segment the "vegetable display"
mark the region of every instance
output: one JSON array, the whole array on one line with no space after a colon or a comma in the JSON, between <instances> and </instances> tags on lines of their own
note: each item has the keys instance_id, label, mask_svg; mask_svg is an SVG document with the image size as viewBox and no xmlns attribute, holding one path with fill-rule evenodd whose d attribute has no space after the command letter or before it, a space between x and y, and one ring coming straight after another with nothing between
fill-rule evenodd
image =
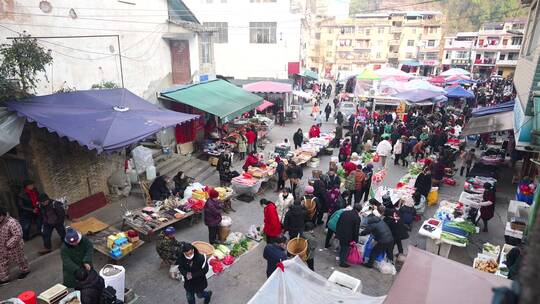
<instances>
[{"instance_id":1,"label":"vegetable display","mask_svg":"<svg viewBox=\"0 0 540 304\"><path fill-rule=\"evenodd\" d=\"M467 245L469 242L468 238L451 233L444 231L441 234L441 239L443 239L454 242Z\"/></svg>"}]
</instances>

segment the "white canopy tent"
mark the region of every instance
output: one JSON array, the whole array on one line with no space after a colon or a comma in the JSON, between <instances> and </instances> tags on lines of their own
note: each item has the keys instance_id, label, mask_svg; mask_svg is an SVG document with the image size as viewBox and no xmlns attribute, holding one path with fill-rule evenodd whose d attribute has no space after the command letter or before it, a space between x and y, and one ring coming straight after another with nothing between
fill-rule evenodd
<instances>
[{"instance_id":1,"label":"white canopy tent","mask_svg":"<svg viewBox=\"0 0 540 304\"><path fill-rule=\"evenodd\" d=\"M284 272L277 268L258 291L247 304L325 304L330 303L353 304L383 304L385 297L372 297L353 291L329 281L320 275L310 270L307 266L298 256L293 259L282 262L284 266Z\"/></svg>"}]
</instances>

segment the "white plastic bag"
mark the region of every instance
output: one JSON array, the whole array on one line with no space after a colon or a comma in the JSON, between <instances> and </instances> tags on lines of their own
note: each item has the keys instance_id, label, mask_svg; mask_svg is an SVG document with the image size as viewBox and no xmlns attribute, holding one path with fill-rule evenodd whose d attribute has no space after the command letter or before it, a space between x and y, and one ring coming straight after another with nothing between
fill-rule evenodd
<instances>
[{"instance_id":1,"label":"white plastic bag","mask_svg":"<svg viewBox=\"0 0 540 304\"><path fill-rule=\"evenodd\" d=\"M375 268L379 270L381 273L386 274L396 275L397 272L395 266L391 263L385 260L383 260L383 261L375 263Z\"/></svg>"},{"instance_id":2,"label":"white plastic bag","mask_svg":"<svg viewBox=\"0 0 540 304\"><path fill-rule=\"evenodd\" d=\"M81 301L81 295L80 291L73 291L65 296L58 304L65 304L74 299Z\"/></svg>"},{"instance_id":3,"label":"white plastic bag","mask_svg":"<svg viewBox=\"0 0 540 304\"><path fill-rule=\"evenodd\" d=\"M181 280L181 275L179 270L178 265L171 265L169 269L169 277L174 280Z\"/></svg>"},{"instance_id":4,"label":"white plastic bag","mask_svg":"<svg viewBox=\"0 0 540 304\"><path fill-rule=\"evenodd\" d=\"M141 173L146 171L146 168L150 166L154 166L154 162L152 152L152 150L143 146L138 146L132 150L132 154L135 166L135 168L138 174L142 174Z\"/></svg>"},{"instance_id":5,"label":"white plastic bag","mask_svg":"<svg viewBox=\"0 0 540 304\"><path fill-rule=\"evenodd\" d=\"M11 298L0 302L2 304L26 304L23 301L17 298Z\"/></svg>"}]
</instances>

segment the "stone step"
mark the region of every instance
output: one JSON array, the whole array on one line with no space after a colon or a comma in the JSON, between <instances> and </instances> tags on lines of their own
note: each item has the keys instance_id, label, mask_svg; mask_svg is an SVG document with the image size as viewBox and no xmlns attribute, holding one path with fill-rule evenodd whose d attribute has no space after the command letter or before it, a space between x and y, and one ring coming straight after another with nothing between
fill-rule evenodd
<instances>
[{"instance_id":1,"label":"stone step","mask_svg":"<svg viewBox=\"0 0 540 304\"><path fill-rule=\"evenodd\" d=\"M174 165L179 162L182 162L182 157L172 154L174 155L170 155L166 157L168 158L161 158L161 161L157 162L155 160L156 171L162 173L160 174L165 174L164 171L169 167Z\"/></svg>"}]
</instances>

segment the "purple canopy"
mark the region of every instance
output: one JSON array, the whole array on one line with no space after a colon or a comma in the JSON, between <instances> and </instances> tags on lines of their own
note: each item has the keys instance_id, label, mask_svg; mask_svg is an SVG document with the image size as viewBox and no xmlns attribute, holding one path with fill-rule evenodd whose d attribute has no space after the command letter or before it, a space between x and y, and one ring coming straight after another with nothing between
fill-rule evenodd
<instances>
[{"instance_id":1,"label":"purple canopy","mask_svg":"<svg viewBox=\"0 0 540 304\"><path fill-rule=\"evenodd\" d=\"M51 132L55 132L90 149L96 149L98 153L118 151L151 135L165 128L181 124L199 116L171 111L157 106L141 98L127 90L128 89L110 89L79 91L32 97L21 101L6 102L7 108L30 122L36 122L39 127L46 128Z\"/></svg>"},{"instance_id":2,"label":"purple canopy","mask_svg":"<svg viewBox=\"0 0 540 304\"><path fill-rule=\"evenodd\" d=\"M426 100L437 97L443 95L444 95L444 93L431 91L432 90L418 89L414 89L412 90L406 91L396 94L393 95L393 97L404 99L412 103L414 103Z\"/></svg>"},{"instance_id":3,"label":"purple canopy","mask_svg":"<svg viewBox=\"0 0 540 304\"><path fill-rule=\"evenodd\" d=\"M511 100L513 101L510 101L491 106L485 107L480 107L472 110L472 117L479 117L493 114L505 112L509 111L513 111L515 102L515 100Z\"/></svg>"}]
</instances>

